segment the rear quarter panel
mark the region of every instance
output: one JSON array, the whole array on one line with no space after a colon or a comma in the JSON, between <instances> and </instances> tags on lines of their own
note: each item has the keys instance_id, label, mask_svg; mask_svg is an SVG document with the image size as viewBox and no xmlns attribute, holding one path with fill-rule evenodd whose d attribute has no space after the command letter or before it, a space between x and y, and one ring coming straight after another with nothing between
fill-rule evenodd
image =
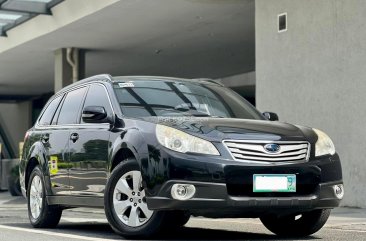
<instances>
[{"instance_id":1,"label":"rear quarter panel","mask_svg":"<svg viewBox=\"0 0 366 241\"><path fill-rule=\"evenodd\" d=\"M20 183L23 195L25 196L27 187L26 186L27 169L31 159L36 159L41 168L41 169L45 175L48 175L47 160L46 162L45 150L40 140L40 134L34 131L30 131L30 132L27 139L24 144L23 149L23 153L21 159L19 168L20 176Z\"/></svg>"}]
</instances>

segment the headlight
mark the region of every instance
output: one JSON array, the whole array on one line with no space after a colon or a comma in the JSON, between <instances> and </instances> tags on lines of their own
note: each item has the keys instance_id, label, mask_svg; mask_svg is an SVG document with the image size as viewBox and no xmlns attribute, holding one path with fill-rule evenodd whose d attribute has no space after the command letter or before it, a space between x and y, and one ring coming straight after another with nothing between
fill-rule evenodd
<instances>
[{"instance_id":1,"label":"headlight","mask_svg":"<svg viewBox=\"0 0 366 241\"><path fill-rule=\"evenodd\" d=\"M197 137L190 135L186 133L170 127L158 124L156 127L156 135L159 143L167 148L175 151L184 153L189 152L204 154L215 155L220 155L218 151L212 143Z\"/></svg>"},{"instance_id":2,"label":"headlight","mask_svg":"<svg viewBox=\"0 0 366 241\"><path fill-rule=\"evenodd\" d=\"M335 147L332 141L328 135L321 131L317 129L313 129L317 135L318 137L318 139L315 146L315 156L320 156L330 154L330 155L334 155L335 153Z\"/></svg>"}]
</instances>

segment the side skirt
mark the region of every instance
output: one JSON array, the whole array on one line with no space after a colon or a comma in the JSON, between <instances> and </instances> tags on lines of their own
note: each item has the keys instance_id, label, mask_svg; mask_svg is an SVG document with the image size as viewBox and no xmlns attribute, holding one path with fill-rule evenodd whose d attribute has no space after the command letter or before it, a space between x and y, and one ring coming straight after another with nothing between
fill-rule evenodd
<instances>
[{"instance_id":1,"label":"side skirt","mask_svg":"<svg viewBox=\"0 0 366 241\"><path fill-rule=\"evenodd\" d=\"M104 208L104 198L100 197L94 197L74 196L47 196L47 201L49 205L60 205L66 207L87 207L100 208Z\"/></svg>"}]
</instances>

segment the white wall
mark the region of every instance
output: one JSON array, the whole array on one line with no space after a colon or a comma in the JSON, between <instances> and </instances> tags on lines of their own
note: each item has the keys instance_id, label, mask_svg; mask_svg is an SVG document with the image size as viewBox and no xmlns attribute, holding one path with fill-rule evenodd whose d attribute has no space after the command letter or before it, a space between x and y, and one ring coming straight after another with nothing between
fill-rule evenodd
<instances>
[{"instance_id":1,"label":"white wall","mask_svg":"<svg viewBox=\"0 0 366 241\"><path fill-rule=\"evenodd\" d=\"M366 146L366 113L364 105L366 101L366 1L362 0L279 0L274 1L256 0L256 95L258 108L262 110L271 110L277 112L283 121L315 127L323 130L331 136L342 161L346 193L343 205L347 206L366 207ZM283 33L277 33L277 15L284 12L288 12L288 31Z\"/></svg>"}]
</instances>

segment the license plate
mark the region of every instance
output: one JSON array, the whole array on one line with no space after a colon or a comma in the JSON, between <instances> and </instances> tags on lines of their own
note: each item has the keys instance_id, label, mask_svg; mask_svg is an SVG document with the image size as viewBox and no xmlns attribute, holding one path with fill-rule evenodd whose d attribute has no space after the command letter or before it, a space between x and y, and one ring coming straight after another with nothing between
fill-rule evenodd
<instances>
[{"instance_id":1,"label":"license plate","mask_svg":"<svg viewBox=\"0 0 366 241\"><path fill-rule=\"evenodd\" d=\"M296 175L288 174L254 174L253 177L253 192L296 192Z\"/></svg>"}]
</instances>

